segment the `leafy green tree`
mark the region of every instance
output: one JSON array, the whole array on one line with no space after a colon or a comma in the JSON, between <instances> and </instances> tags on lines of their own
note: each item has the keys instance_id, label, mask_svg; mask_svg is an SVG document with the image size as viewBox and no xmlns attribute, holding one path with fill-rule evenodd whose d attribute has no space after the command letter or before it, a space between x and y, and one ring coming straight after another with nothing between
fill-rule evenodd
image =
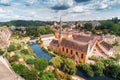
<instances>
[{"instance_id":1,"label":"leafy green tree","mask_svg":"<svg viewBox=\"0 0 120 80\"><path fill-rule=\"evenodd\" d=\"M84 24L84 29L87 29L85 30L91 31L92 29L92 23L90 22L88 22Z\"/></svg>"},{"instance_id":2,"label":"leafy green tree","mask_svg":"<svg viewBox=\"0 0 120 80\"><path fill-rule=\"evenodd\" d=\"M4 51L0 50L0 55L3 55L4 53Z\"/></svg>"},{"instance_id":3,"label":"leafy green tree","mask_svg":"<svg viewBox=\"0 0 120 80\"><path fill-rule=\"evenodd\" d=\"M18 50L21 49L21 45L19 43L16 47Z\"/></svg>"},{"instance_id":4,"label":"leafy green tree","mask_svg":"<svg viewBox=\"0 0 120 80\"><path fill-rule=\"evenodd\" d=\"M59 80L68 80L66 75L68 75L64 73L59 71L59 70L55 68L55 70L53 72L55 76L56 79Z\"/></svg>"},{"instance_id":5,"label":"leafy green tree","mask_svg":"<svg viewBox=\"0 0 120 80\"><path fill-rule=\"evenodd\" d=\"M108 66L106 71L108 75L117 80L120 80L116 78L120 78L119 75L120 77L120 65L114 64L115 65Z\"/></svg>"},{"instance_id":6,"label":"leafy green tree","mask_svg":"<svg viewBox=\"0 0 120 80\"><path fill-rule=\"evenodd\" d=\"M16 49L15 45L11 44L12 45L9 45L8 49L7 47L8 52L15 51Z\"/></svg>"},{"instance_id":7,"label":"leafy green tree","mask_svg":"<svg viewBox=\"0 0 120 80\"><path fill-rule=\"evenodd\" d=\"M26 74L25 73L29 72L29 70L25 65L21 64L13 64L12 67L14 71L18 74L23 77L25 77Z\"/></svg>"},{"instance_id":8,"label":"leafy green tree","mask_svg":"<svg viewBox=\"0 0 120 80\"><path fill-rule=\"evenodd\" d=\"M102 59L101 57L100 61L102 61L107 69L108 66L114 65L115 63L115 61L111 59L103 59L105 58Z\"/></svg>"},{"instance_id":9,"label":"leafy green tree","mask_svg":"<svg viewBox=\"0 0 120 80\"><path fill-rule=\"evenodd\" d=\"M80 63L80 66L79 67L84 71L87 76L92 77L94 76L94 73L90 65L91 64Z\"/></svg>"},{"instance_id":10,"label":"leafy green tree","mask_svg":"<svg viewBox=\"0 0 120 80\"><path fill-rule=\"evenodd\" d=\"M13 64L12 67L15 72L24 78L26 79L24 80L38 80L38 71L34 69L30 70L24 65L22 64Z\"/></svg>"},{"instance_id":11,"label":"leafy green tree","mask_svg":"<svg viewBox=\"0 0 120 80\"><path fill-rule=\"evenodd\" d=\"M34 69L33 69L28 72L26 72L24 76L25 80L38 80L39 76L38 78L38 71Z\"/></svg>"},{"instance_id":12,"label":"leafy green tree","mask_svg":"<svg viewBox=\"0 0 120 80\"><path fill-rule=\"evenodd\" d=\"M75 74L77 69L76 70L76 66L73 60L68 58L64 60L64 69L67 73L71 74Z\"/></svg>"},{"instance_id":13,"label":"leafy green tree","mask_svg":"<svg viewBox=\"0 0 120 80\"><path fill-rule=\"evenodd\" d=\"M42 80L54 80L54 74L50 72L44 72L40 75L43 75L41 76Z\"/></svg>"},{"instance_id":14,"label":"leafy green tree","mask_svg":"<svg viewBox=\"0 0 120 80\"><path fill-rule=\"evenodd\" d=\"M38 30L41 35L46 34L51 34L55 32L49 27L47 26L42 26L38 28Z\"/></svg>"},{"instance_id":15,"label":"leafy green tree","mask_svg":"<svg viewBox=\"0 0 120 80\"><path fill-rule=\"evenodd\" d=\"M116 18L112 18L112 20L114 23L118 23L119 21L118 17L114 17Z\"/></svg>"},{"instance_id":16,"label":"leafy green tree","mask_svg":"<svg viewBox=\"0 0 120 80\"><path fill-rule=\"evenodd\" d=\"M27 59L26 62L28 64L34 64L35 63L35 59Z\"/></svg>"},{"instance_id":17,"label":"leafy green tree","mask_svg":"<svg viewBox=\"0 0 120 80\"><path fill-rule=\"evenodd\" d=\"M101 27L100 25L101 29L111 29L113 27L114 23L112 21L108 20L104 21L99 22L101 23Z\"/></svg>"},{"instance_id":18,"label":"leafy green tree","mask_svg":"<svg viewBox=\"0 0 120 80\"><path fill-rule=\"evenodd\" d=\"M12 56L9 60L11 62L18 61L19 57L18 55L16 55Z\"/></svg>"},{"instance_id":19,"label":"leafy green tree","mask_svg":"<svg viewBox=\"0 0 120 80\"><path fill-rule=\"evenodd\" d=\"M48 62L46 58L38 58L37 60L36 58L35 64L35 68L39 70L40 71L42 71L48 66Z\"/></svg>"},{"instance_id":20,"label":"leafy green tree","mask_svg":"<svg viewBox=\"0 0 120 80\"><path fill-rule=\"evenodd\" d=\"M119 64L120 60L120 52L119 51L114 53L115 57L115 59Z\"/></svg>"},{"instance_id":21,"label":"leafy green tree","mask_svg":"<svg viewBox=\"0 0 120 80\"><path fill-rule=\"evenodd\" d=\"M97 75L102 76L105 74L103 72L105 69L104 63L103 63L100 61L99 61L94 65L93 69Z\"/></svg>"},{"instance_id":22,"label":"leafy green tree","mask_svg":"<svg viewBox=\"0 0 120 80\"><path fill-rule=\"evenodd\" d=\"M119 33L120 29L120 24L114 24L112 28L111 29L111 33L115 35L120 35L120 31Z\"/></svg>"},{"instance_id":23,"label":"leafy green tree","mask_svg":"<svg viewBox=\"0 0 120 80\"><path fill-rule=\"evenodd\" d=\"M54 67L59 68L60 68L62 62L63 62L59 56L55 57L53 57L50 62L52 63Z\"/></svg>"},{"instance_id":24,"label":"leafy green tree","mask_svg":"<svg viewBox=\"0 0 120 80\"><path fill-rule=\"evenodd\" d=\"M71 76L69 75L67 75L67 79L65 80L73 80Z\"/></svg>"},{"instance_id":25,"label":"leafy green tree","mask_svg":"<svg viewBox=\"0 0 120 80\"><path fill-rule=\"evenodd\" d=\"M20 52L24 54L28 54L29 53L27 49L22 49Z\"/></svg>"}]
</instances>

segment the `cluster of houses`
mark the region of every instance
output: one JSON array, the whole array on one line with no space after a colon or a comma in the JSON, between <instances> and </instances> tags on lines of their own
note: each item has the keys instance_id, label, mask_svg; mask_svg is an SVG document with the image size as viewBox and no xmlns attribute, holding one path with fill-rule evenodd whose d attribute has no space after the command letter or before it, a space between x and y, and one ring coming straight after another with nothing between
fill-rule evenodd
<instances>
[{"instance_id":1,"label":"cluster of houses","mask_svg":"<svg viewBox=\"0 0 120 80\"><path fill-rule=\"evenodd\" d=\"M57 29L55 33L56 34L41 35L41 39L43 42L43 46L47 48L48 47L52 49L53 51L57 51L64 55L68 56L69 57L74 60L76 64L80 64L78 63L83 62L87 63L88 62L90 57L93 56L99 57L102 58L108 58L112 57L113 53L114 49L113 51L113 46L107 42L114 42L114 38L113 37L115 36L104 35L100 36L94 35L90 32L82 31L78 32L74 30L71 30L71 29L66 31L59 28L59 25L55 24L55 25L51 27L53 28L53 27Z\"/></svg>"}]
</instances>

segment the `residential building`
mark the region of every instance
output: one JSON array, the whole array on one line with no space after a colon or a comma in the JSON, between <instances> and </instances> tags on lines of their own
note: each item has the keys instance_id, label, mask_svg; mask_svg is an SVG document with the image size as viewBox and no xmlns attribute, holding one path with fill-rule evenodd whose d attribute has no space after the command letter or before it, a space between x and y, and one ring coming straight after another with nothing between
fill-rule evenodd
<instances>
[{"instance_id":1,"label":"residential building","mask_svg":"<svg viewBox=\"0 0 120 80\"><path fill-rule=\"evenodd\" d=\"M45 47L48 47L50 43L54 38L55 40L55 38L54 34L49 34L45 35L41 35L40 37L42 41L42 45Z\"/></svg>"}]
</instances>

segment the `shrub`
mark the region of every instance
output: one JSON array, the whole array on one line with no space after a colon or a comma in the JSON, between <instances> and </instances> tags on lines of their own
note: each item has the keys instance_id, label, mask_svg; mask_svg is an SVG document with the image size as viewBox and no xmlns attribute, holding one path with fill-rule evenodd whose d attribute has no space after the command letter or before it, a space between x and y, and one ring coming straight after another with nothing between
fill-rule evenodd
<instances>
[{"instance_id":1,"label":"shrub","mask_svg":"<svg viewBox=\"0 0 120 80\"><path fill-rule=\"evenodd\" d=\"M22 49L20 52L26 55L27 53L28 55L28 50L26 49Z\"/></svg>"}]
</instances>

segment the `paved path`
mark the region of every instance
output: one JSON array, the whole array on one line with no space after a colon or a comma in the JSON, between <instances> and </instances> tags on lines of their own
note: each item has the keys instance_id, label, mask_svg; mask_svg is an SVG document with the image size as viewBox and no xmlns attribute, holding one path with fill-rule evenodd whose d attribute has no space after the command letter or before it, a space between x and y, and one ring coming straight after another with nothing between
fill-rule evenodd
<instances>
[{"instance_id":1,"label":"paved path","mask_svg":"<svg viewBox=\"0 0 120 80\"><path fill-rule=\"evenodd\" d=\"M19 76L10 68L10 64L8 62L5 58L2 57L4 56L0 56L0 80L25 80Z\"/></svg>"}]
</instances>

